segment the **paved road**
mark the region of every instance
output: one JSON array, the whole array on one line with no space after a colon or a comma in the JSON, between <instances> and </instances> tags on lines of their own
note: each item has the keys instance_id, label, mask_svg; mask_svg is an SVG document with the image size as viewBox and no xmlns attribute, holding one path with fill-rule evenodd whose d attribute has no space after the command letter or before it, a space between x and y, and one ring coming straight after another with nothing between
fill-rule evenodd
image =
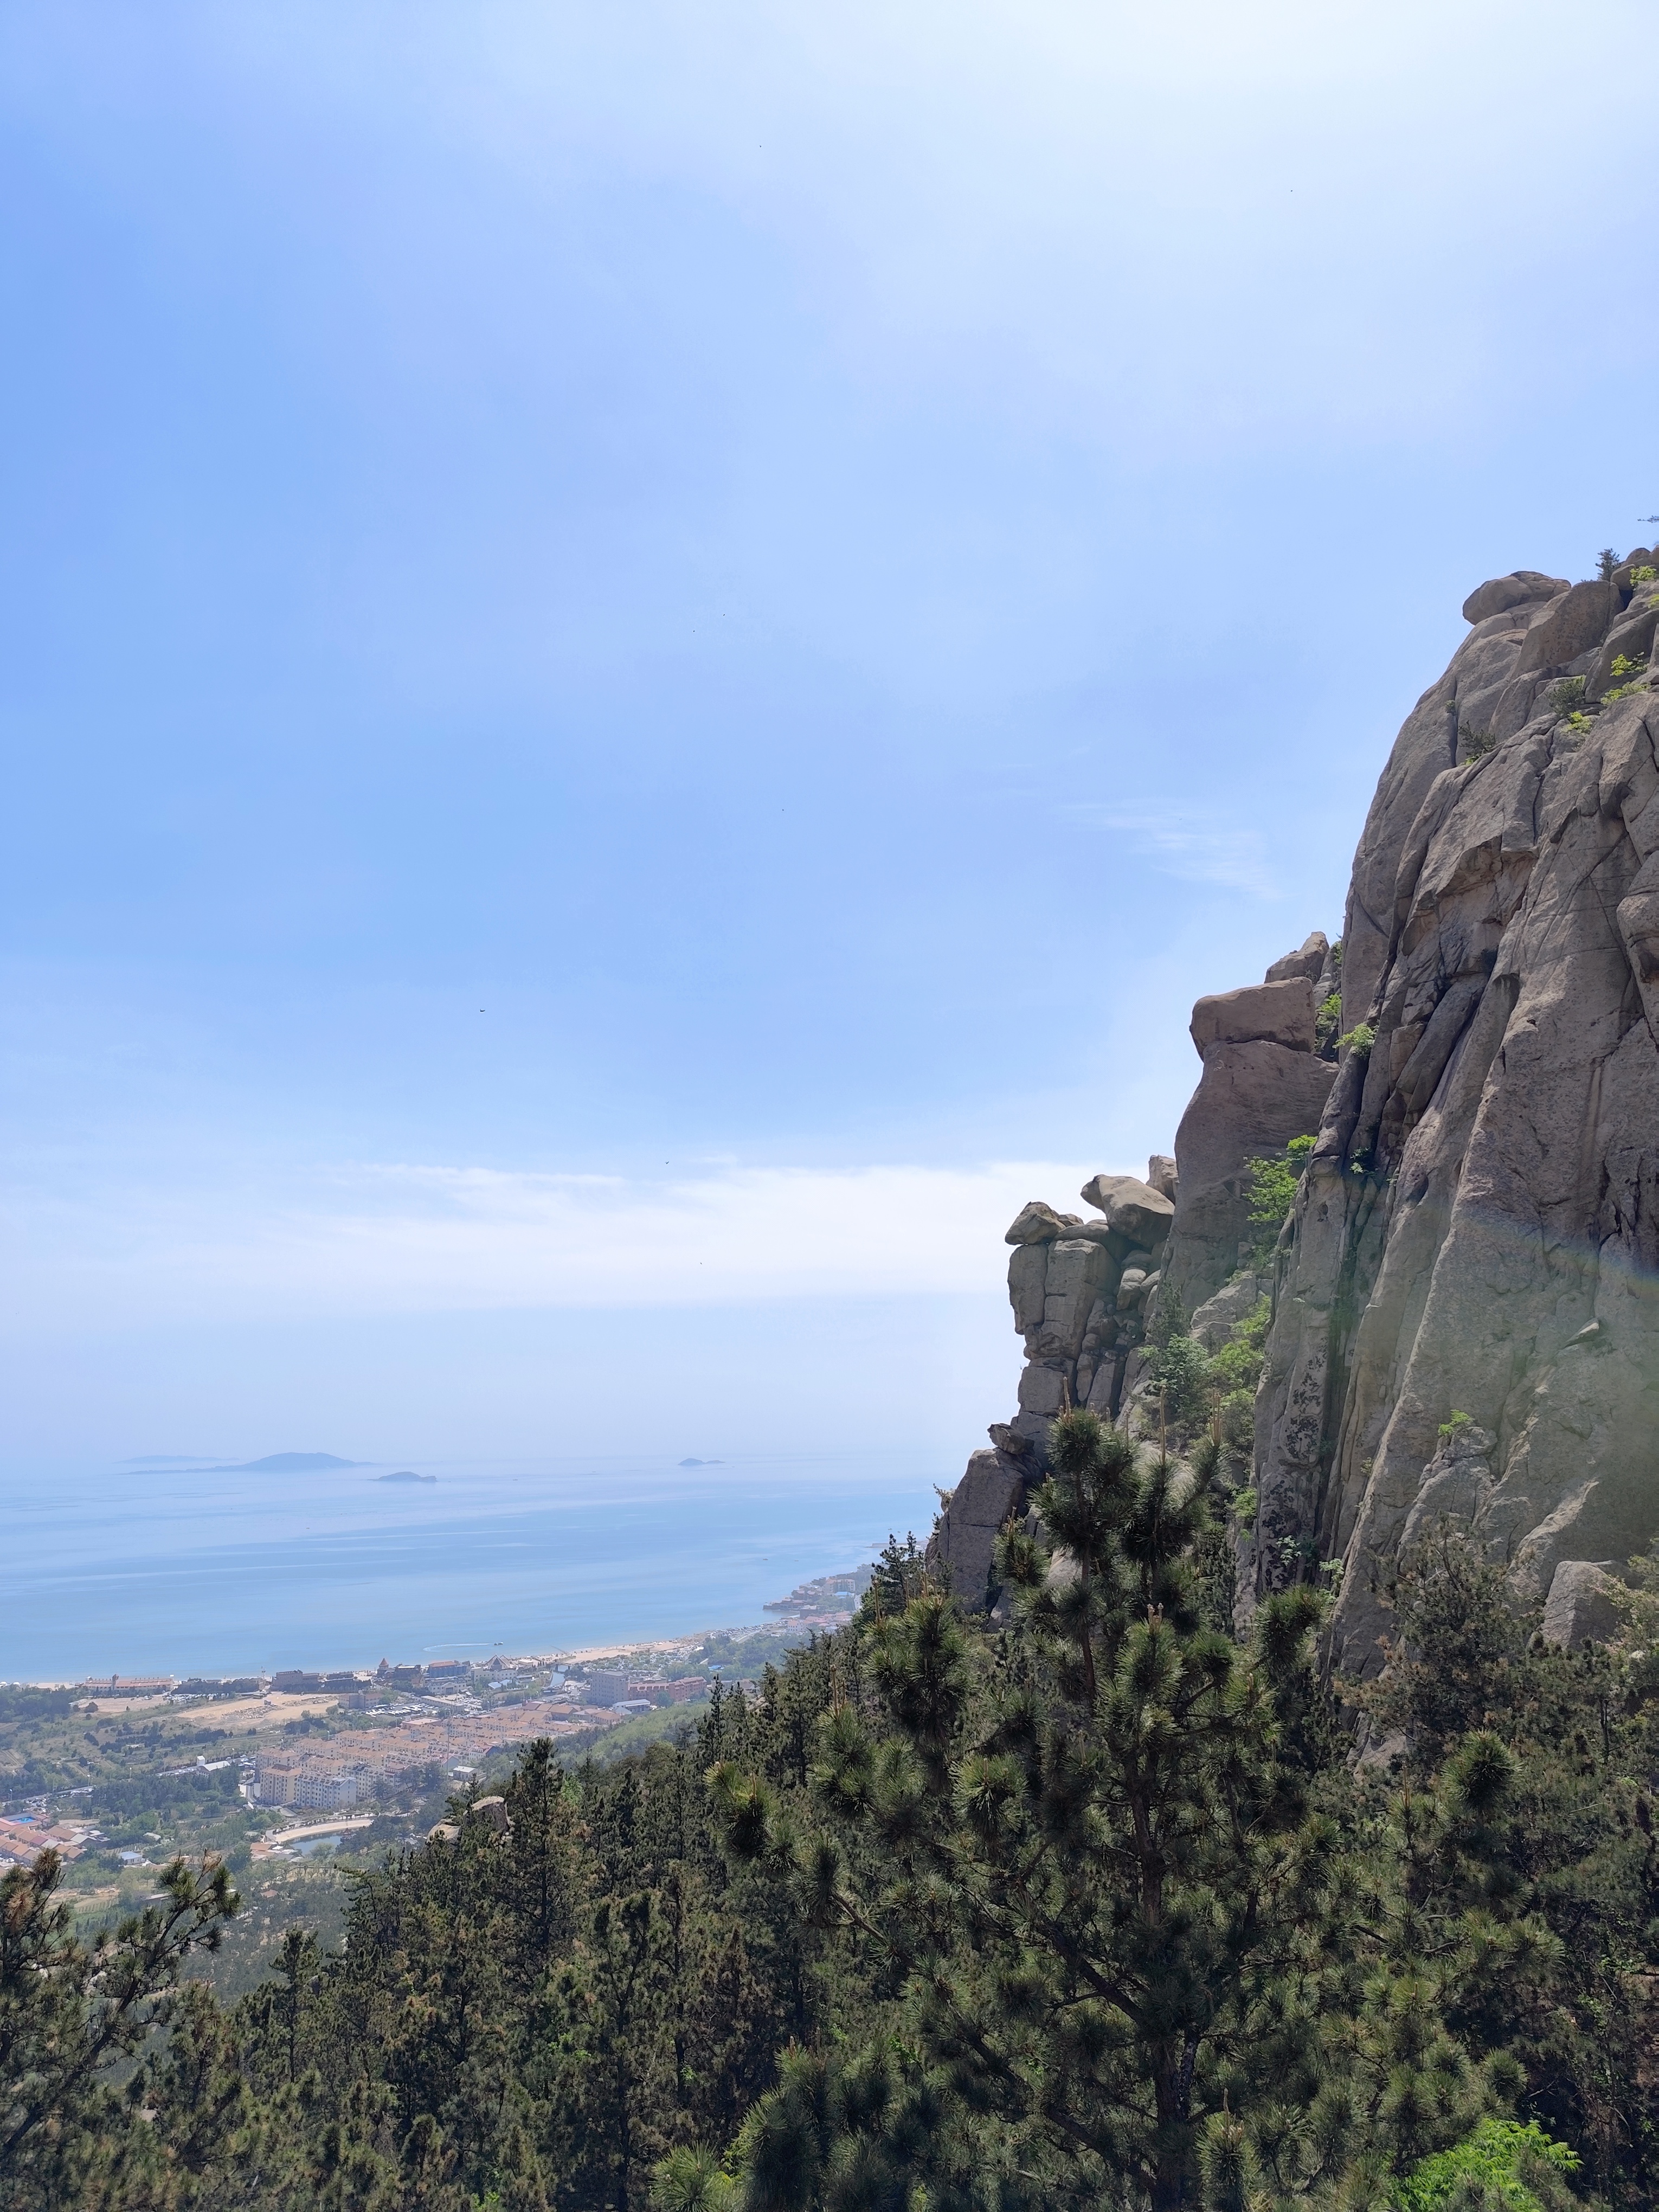
<instances>
[{"instance_id":1,"label":"paved road","mask_svg":"<svg viewBox=\"0 0 1659 2212\"><path fill-rule=\"evenodd\" d=\"M272 1833L260 1839L268 1845L275 1844L362 1829L373 1826L374 1815L330 1820L299 1826Z\"/></svg>"}]
</instances>

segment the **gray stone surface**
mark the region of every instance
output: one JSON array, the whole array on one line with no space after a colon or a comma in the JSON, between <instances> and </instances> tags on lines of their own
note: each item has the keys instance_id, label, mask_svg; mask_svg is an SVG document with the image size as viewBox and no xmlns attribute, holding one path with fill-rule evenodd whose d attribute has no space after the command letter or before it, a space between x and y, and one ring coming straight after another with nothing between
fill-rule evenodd
<instances>
[{"instance_id":1,"label":"gray stone surface","mask_svg":"<svg viewBox=\"0 0 1659 2212\"><path fill-rule=\"evenodd\" d=\"M1547 577L1539 572L1518 571L1508 576L1491 580L1479 586L1464 602L1462 614L1470 623L1481 623L1492 617L1510 610L1559 596L1571 587L1567 580Z\"/></svg>"},{"instance_id":2,"label":"gray stone surface","mask_svg":"<svg viewBox=\"0 0 1659 2212\"><path fill-rule=\"evenodd\" d=\"M1206 1056L1202 1077L1176 1133L1179 1187L1164 1282L1189 1313L1220 1289L1246 1257L1253 1233L1248 1218L1249 1162L1280 1152L1292 1138L1318 1130L1337 1069L1313 1054L1261 1041L1214 1046Z\"/></svg>"},{"instance_id":3,"label":"gray stone surface","mask_svg":"<svg viewBox=\"0 0 1659 2212\"><path fill-rule=\"evenodd\" d=\"M1552 708L1545 678L1568 659L1598 651L1624 605L1617 587L1599 583L1486 615L1407 720L1379 784L1356 858L1345 931L1344 1019L1375 1027L1370 1056L1344 1059L1277 1267L1274 1319L1257 1413L1255 1595L1281 1577L1287 1535L1346 1561L1333 1635L1336 1662L1364 1672L1380 1662L1380 1573L1444 1510L1464 1521L1525 1590L1544 1595L1564 1561L1629 1557L1659 1529L1659 1478L1652 1443L1659 1401L1659 701L1645 687L1572 732ZM1480 758L1456 761L1457 731L1486 728L1502 702L1515 726Z\"/></svg>"},{"instance_id":4,"label":"gray stone surface","mask_svg":"<svg viewBox=\"0 0 1659 2212\"><path fill-rule=\"evenodd\" d=\"M1656 629L1659 625L1659 591L1647 586L1600 646L1586 679L1585 694L1588 701L1599 701L1608 688L1632 681L1628 672L1615 676L1613 665L1616 658L1635 662L1650 656Z\"/></svg>"},{"instance_id":5,"label":"gray stone surface","mask_svg":"<svg viewBox=\"0 0 1659 2212\"><path fill-rule=\"evenodd\" d=\"M1008 1277L1010 1300L1014 1310L1016 1328L1024 1335L1041 1329L1043 1319L1049 1247L1048 1243L1020 1246L1011 1257Z\"/></svg>"},{"instance_id":6,"label":"gray stone surface","mask_svg":"<svg viewBox=\"0 0 1659 2212\"><path fill-rule=\"evenodd\" d=\"M1127 1174L1109 1174L1103 1172L1093 1176L1082 1188L1079 1194L1087 1203L1104 1212L1109 1210L1113 1195L1121 1188L1134 1185L1139 1179Z\"/></svg>"},{"instance_id":7,"label":"gray stone surface","mask_svg":"<svg viewBox=\"0 0 1659 2212\"><path fill-rule=\"evenodd\" d=\"M1054 1418L1067 1407L1084 1404L1095 1391L1110 1413L1116 1376L1136 1331L1126 1334L1113 1313L1124 1255L1133 1251L1144 1262L1147 1255L1104 1223L1085 1226L1039 1200L1024 1207L1013 1227L1020 1237L1009 1257L1009 1291L1015 1328L1024 1338L1027 1358L1018 1387L1015 1417L989 1425L993 1449L975 1453L955 1492L945 1500L928 1547L928 1558L950 1568L955 1591L972 1607L985 1602L994 1536L1014 1499L1024 1511L1024 1489L1039 1481L1046 1470L1048 1439Z\"/></svg>"},{"instance_id":8,"label":"gray stone surface","mask_svg":"<svg viewBox=\"0 0 1659 2212\"><path fill-rule=\"evenodd\" d=\"M1298 950L1283 956L1267 968L1264 981L1268 983L1303 977L1316 984L1324 971L1331 952L1329 942L1323 931L1313 931Z\"/></svg>"},{"instance_id":9,"label":"gray stone surface","mask_svg":"<svg viewBox=\"0 0 1659 2212\"><path fill-rule=\"evenodd\" d=\"M981 1609L987 1601L996 1538L1012 1516L1017 1518L1024 1512L1028 1470L1021 1461L994 1448L972 1453L963 1475L942 1510L927 1549L930 1565L948 1568L952 1589L968 1609Z\"/></svg>"},{"instance_id":10,"label":"gray stone surface","mask_svg":"<svg viewBox=\"0 0 1659 2212\"><path fill-rule=\"evenodd\" d=\"M1090 1240L1066 1239L1049 1247L1042 1322L1028 1342L1028 1351L1035 1357L1073 1364L1079 1352L1089 1317L1106 1286L1115 1280L1119 1270L1109 1248Z\"/></svg>"},{"instance_id":11,"label":"gray stone surface","mask_svg":"<svg viewBox=\"0 0 1659 2212\"><path fill-rule=\"evenodd\" d=\"M1600 645L1620 611L1620 594L1614 584L1597 580L1576 584L1550 608L1546 618L1528 629L1517 663L1517 672L1564 670L1580 654Z\"/></svg>"},{"instance_id":12,"label":"gray stone surface","mask_svg":"<svg viewBox=\"0 0 1659 2212\"><path fill-rule=\"evenodd\" d=\"M1617 1635L1620 1623L1610 1594L1617 1586L1608 1562L1562 1560L1555 1569L1543 1612L1541 1632L1547 1642L1574 1650L1588 1640L1604 1644Z\"/></svg>"},{"instance_id":13,"label":"gray stone surface","mask_svg":"<svg viewBox=\"0 0 1659 2212\"><path fill-rule=\"evenodd\" d=\"M1305 973L1201 998L1194 1006L1189 1030L1201 1058L1217 1045L1264 1041L1309 1054L1314 1050L1316 1008L1311 978Z\"/></svg>"},{"instance_id":14,"label":"gray stone surface","mask_svg":"<svg viewBox=\"0 0 1659 2212\"><path fill-rule=\"evenodd\" d=\"M1227 1283L1189 1315L1189 1334L1208 1351L1213 1352L1229 1340L1232 1328L1254 1311L1262 1297L1271 1295L1273 1276L1246 1270Z\"/></svg>"},{"instance_id":15,"label":"gray stone surface","mask_svg":"<svg viewBox=\"0 0 1659 2212\"><path fill-rule=\"evenodd\" d=\"M1086 1201L1103 1209L1109 1230L1151 1250L1162 1243L1174 1222L1176 1206L1169 1198L1137 1177L1097 1175L1079 1193Z\"/></svg>"},{"instance_id":16,"label":"gray stone surface","mask_svg":"<svg viewBox=\"0 0 1659 2212\"><path fill-rule=\"evenodd\" d=\"M1045 1472L1053 1419L1069 1404L1132 1425L1146 1382L1147 1312L1177 1295L1211 1350L1270 1288L1274 1309L1256 1415L1256 1536L1240 1563L1244 1611L1310 1548L1345 1563L1332 1639L1336 1664L1365 1673L1380 1663L1387 1568L1444 1516L1462 1524L1557 1617L1599 1595L1597 1560L1628 1558L1659 1531L1659 696L1646 684L1570 730L1550 689L1565 667L1585 671L1589 694L1644 631L1652 586L1565 581L1522 570L1471 593L1469 635L1407 719L1379 781L1354 860L1340 963L1318 933L1270 968L1266 983L1200 1000L1192 1024L1204 1069L1169 1157L1150 1160L1146 1177L1097 1176L1083 1195L1104 1218L1087 1222L1033 1200L1010 1228L1010 1302L1028 1354L1012 1419L998 1424L941 1516L933 1545L969 1603L982 1601L996 1530ZM1318 1139L1269 1274L1234 1278L1255 1240L1247 1220L1250 1163L1313 1131ZM1313 1050L1314 1006L1340 981L1344 1030L1368 1023L1374 1042L1334 1064Z\"/></svg>"},{"instance_id":17,"label":"gray stone surface","mask_svg":"<svg viewBox=\"0 0 1659 2212\"><path fill-rule=\"evenodd\" d=\"M1013 1245L1043 1244L1058 1239L1066 1235L1069 1221L1042 1200L1026 1202L1006 1233L1006 1242Z\"/></svg>"}]
</instances>

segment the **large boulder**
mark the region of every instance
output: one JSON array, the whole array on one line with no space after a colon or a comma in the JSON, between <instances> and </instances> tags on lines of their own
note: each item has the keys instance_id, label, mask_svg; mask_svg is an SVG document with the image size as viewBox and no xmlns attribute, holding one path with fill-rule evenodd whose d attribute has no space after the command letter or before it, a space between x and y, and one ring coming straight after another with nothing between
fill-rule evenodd
<instances>
[{"instance_id":1,"label":"large boulder","mask_svg":"<svg viewBox=\"0 0 1659 2212\"><path fill-rule=\"evenodd\" d=\"M1481 623L1495 615L1560 596L1571 588L1568 580L1548 577L1539 572L1519 571L1480 585L1464 602L1462 613L1471 624Z\"/></svg>"},{"instance_id":2,"label":"large boulder","mask_svg":"<svg viewBox=\"0 0 1659 2212\"><path fill-rule=\"evenodd\" d=\"M1079 1224L1079 1217L1060 1215L1043 1201L1033 1200L1024 1206L1006 1233L1005 1242L1015 1246L1042 1244L1061 1238Z\"/></svg>"},{"instance_id":3,"label":"large boulder","mask_svg":"<svg viewBox=\"0 0 1659 2212\"><path fill-rule=\"evenodd\" d=\"M1014 1310L1016 1330L1028 1336L1042 1328L1044 1315L1050 1243L1022 1244L1011 1256L1008 1276L1010 1302Z\"/></svg>"},{"instance_id":4,"label":"large boulder","mask_svg":"<svg viewBox=\"0 0 1659 2212\"><path fill-rule=\"evenodd\" d=\"M1262 1298L1272 1294L1272 1273L1246 1270L1240 1272L1190 1314L1188 1333L1208 1352L1213 1353L1228 1342L1233 1329L1254 1312Z\"/></svg>"},{"instance_id":5,"label":"large boulder","mask_svg":"<svg viewBox=\"0 0 1659 2212\"><path fill-rule=\"evenodd\" d=\"M1613 1595L1618 1585L1608 1562L1563 1560L1555 1567L1543 1612L1541 1632L1546 1641L1571 1650L1589 1641L1606 1643L1617 1635L1620 1625Z\"/></svg>"},{"instance_id":6,"label":"large boulder","mask_svg":"<svg viewBox=\"0 0 1659 2212\"><path fill-rule=\"evenodd\" d=\"M1151 1188L1174 1203L1177 1194L1178 1179L1176 1162L1173 1155L1154 1154L1149 1159L1146 1181Z\"/></svg>"},{"instance_id":7,"label":"large boulder","mask_svg":"<svg viewBox=\"0 0 1659 2212\"><path fill-rule=\"evenodd\" d=\"M1301 977L1316 985L1324 972L1330 957L1329 940L1322 931L1314 930L1297 951L1284 955L1267 968L1264 981L1269 984Z\"/></svg>"},{"instance_id":8,"label":"large boulder","mask_svg":"<svg viewBox=\"0 0 1659 2212\"><path fill-rule=\"evenodd\" d=\"M1095 1176L1079 1192L1085 1201L1104 1212L1107 1227L1132 1243L1151 1250L1161 1244L1169 1232L1176 1210L1170 1199L1136 1177L1103 1175Z\"/></svg>"},{"instance_id":9,"label":"large boulder","mask_svg":"<svg viewBox=\"0 0 1659 2212\"><path fill-rule=\"evenodd\" d=\"M1009 1293L1015 1328L1024 1337L1026 1354L1012 1420L990 1424L992 1450L975 1452L938 1522L927 1555L949 1567L956 1594L972 1608L986 1602L993 1540L1020 1487L1039 1482L1047 1468L1048 1441L1054 1420L1067 1407L1085 1404L1098 1384L1108 1414L1115 1409L1114 1390L1136 1329L1125 1330L1115 1319L1115 1303L1125 1256L1148 1257L1141 1244L1103 1222L1086 1225L1036 1200L1024 1206L1010 1232ZM1148 1191L1153 1211L1173 1213L1168 1201Z\"/></svg>"},{"instance_id":10,"label":"large boulder","mask_svg":"<svg viewBox=\"0 0 1659 2212\"><path fill-rule=\"evenodd\" d=\"M1305 973L1198 999L1193 1009L1189 1030L1201 1058L1218 1044L1266 1042L1310 1054L1315 1048L1315 1004L1312 981Z\"/></svg>"},{"instance_id":11,"label":"large boulder","mask_svg":"<svg viewBox=\"0 0 1659 2212\"><path fill-rule=\"evenodd\" d=\"M1118 1279L1118 1263L1109 1247L1091 1240L1067 1238L1048 1247L1042 1321L1033 1336L1028 1338L1028 1350L1034 1358L1070 1364L1076 1362L1092 1310Z\"/></svg>"}]
</instances>

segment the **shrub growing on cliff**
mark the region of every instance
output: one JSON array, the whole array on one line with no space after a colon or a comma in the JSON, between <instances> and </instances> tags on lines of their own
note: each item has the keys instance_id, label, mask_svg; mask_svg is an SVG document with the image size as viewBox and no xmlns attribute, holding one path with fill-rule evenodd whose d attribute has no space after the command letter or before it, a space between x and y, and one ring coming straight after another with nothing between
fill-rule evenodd
<instances>
[{"instance_id":1,"label":"shrub growing on cliff","mask_svg":"<svg viewBox=\"0 0 1659 2212\"><path fill-rule=\"evenodd\" d=\"M1272 1317L1272 1302L1265 1296L1259 1299L1248 1315L1231 1327L1227 1342L1216 1352L1212 1361L1212 1370L1224 1392L1254 1391L1259 1381L1265 1354L1265 1344Z\"/></svg>"},{"instance_id":2,"label":"shrub growing on cliff","mask_svg":"<svg viewBox=\"0 0 1659 2212\"><path fill-rule=\"evenodd\" d=\"M1162 1347L1154 1350L1148 1362L1149 1385L1145 1404L1149 1434L1156 1435L1162 1429L1184 1431L1209 1419L1215 1398L1215 1379L1203 1348L1189 1334L1172 1334Z\"/></svg>"},{"instance_id":3,"label":"shrub growing on cliff","mask_svg":"<svg viewBox=\"0 0 1659 2212\"><path fill-rule=\"evenodd\" d=\"M1632 657L1619 653L1614 658L1609 672L1615 680L1613 685L1602 694L1602 704L1609 705L1636 690L1648 667L1648 656Z\"/></svg>"},{"instance_id":4,"label":"shrub growing on cliff","mask_svg":"<svg viewBox=\"0 0 1659 2212\"><path fill-rule=\"evenodd\" d=\"M1280 1229L1293 1204L1304 1170L1317 1139L1311 1133L1292 1138L1281 1152L1250 1161L1247 1189L1249 1222L1256 1231L1255 1251L1257 1258L1265 1259L1272 1251Z\"/></svg>"}]
</instances>

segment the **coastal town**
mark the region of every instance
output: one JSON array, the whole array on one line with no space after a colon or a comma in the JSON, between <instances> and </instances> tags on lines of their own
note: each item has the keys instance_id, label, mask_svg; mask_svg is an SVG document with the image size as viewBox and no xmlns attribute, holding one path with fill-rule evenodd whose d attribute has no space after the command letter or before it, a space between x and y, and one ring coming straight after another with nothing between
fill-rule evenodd
<instances>
[{"instance_id":1,"label":"coastal town","mask_svg":"<svg viewBox=\"0 0 1659 2212\"><path fill-rule=\"evenodd\" d=\"M872 1577L868 1566L811 1579L765 1607L769 1623L627 1649L439 1658L359 1669L283 1668L233 1676L109 1674L69 1683L0 1685L0 1872L52 1850L64 1863L69 1897L103 1909L131 1903L176 1849L216 1848L240 1872L364 1840L391 1841L454 1792L473 1788L489 1764L538 1739L551 1740L566 1757L599 1757L638 1747L694 1720L714 1694L758 1698L764 1669L792 1645L847 1623Z\"/></svg>"}]
</instances>

